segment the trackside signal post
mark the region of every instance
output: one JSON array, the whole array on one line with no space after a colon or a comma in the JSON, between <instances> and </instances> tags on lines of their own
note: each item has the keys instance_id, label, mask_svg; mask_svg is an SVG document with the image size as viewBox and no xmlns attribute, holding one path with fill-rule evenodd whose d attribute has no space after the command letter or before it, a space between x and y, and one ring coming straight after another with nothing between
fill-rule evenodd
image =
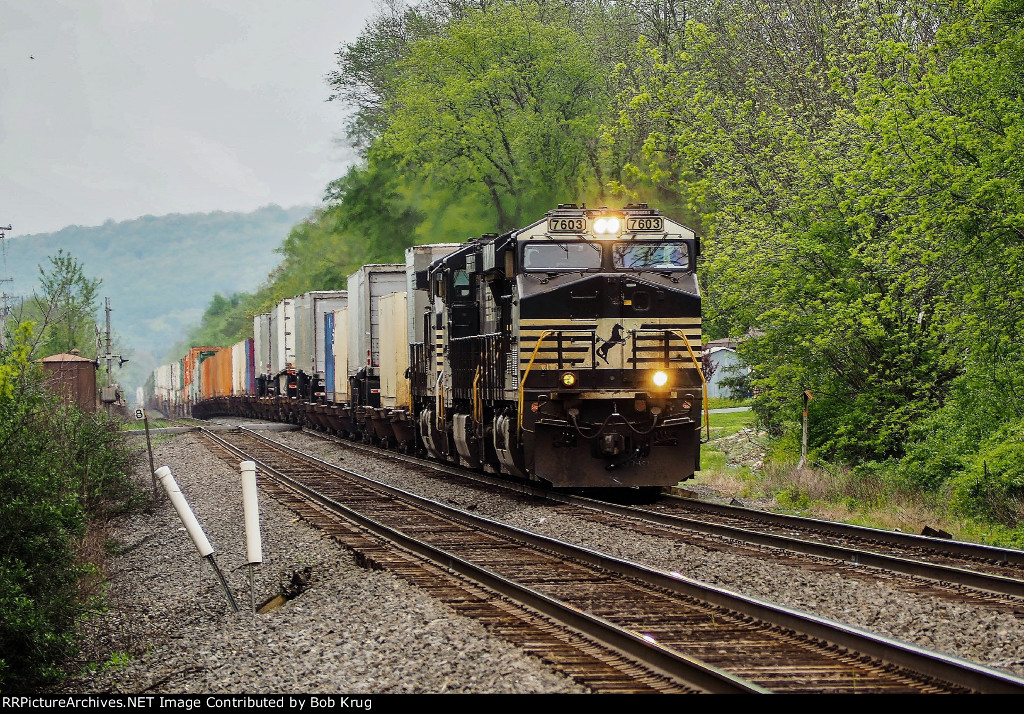
<instances>
[{"instance_id":1,"label":"trackside signal post","mask_svg":"<svg viewBox=\"0 0 1024 714\"><path fill-rule=\"evenodd\" d=\"M148 416L143 408L139 408L135 410L135 419L142 419L144 423L149 461L152 480L154 500L158 497L157 479L155 472L155 468L151 443Z\"/></svg>"},{"instance_id":2,"label":"trackside signal post","mask_svg":"<svg viewBox=\"0 0 1024 714\"><path fill-rule=\"evenodd\" d=\"M106 353L98 358L106 360L107 385L100 390L101 401L105 404L109 416L111 404L118 402L120 395L120 387L112 382L112 363L115 358L119 361L119 367L129 361L118 354L111 354L110 298L108 296L105 300L106 328L105 333ZM148 422L147 424L147 439L148 437Z\"/></svg>"}]
</instances>

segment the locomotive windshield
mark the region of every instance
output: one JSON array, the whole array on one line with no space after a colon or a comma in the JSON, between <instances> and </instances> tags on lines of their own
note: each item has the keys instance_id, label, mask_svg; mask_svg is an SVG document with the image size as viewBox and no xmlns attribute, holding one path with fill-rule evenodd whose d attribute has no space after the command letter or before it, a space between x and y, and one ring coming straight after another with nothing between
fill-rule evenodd
<instances>
[{"instance_id":1,"label":"locomotive windshield","mask_svg":"<svg viewBox=\"0 0 1024 714\"><path fill-rule=\"evenodd\" d=\"M689 266L689 252L686 244L682 242L661 242L657 243L639 242L615 243L612 250L614 267L619 269L636 270L686 270Z\"/></svg>"},{"instance_id":2,"label":"locomotive windshield","mask_svg":"<svg viewBox=\"0 0 1024 714\"><path fill-rule=\"evenodd\" d=\"M525 245L523 252L523 265L525 270L553 271L601 269L602 255L600 246L584 242L567 243L563 242L532 242Z\"/></svg>"}]
</instances>

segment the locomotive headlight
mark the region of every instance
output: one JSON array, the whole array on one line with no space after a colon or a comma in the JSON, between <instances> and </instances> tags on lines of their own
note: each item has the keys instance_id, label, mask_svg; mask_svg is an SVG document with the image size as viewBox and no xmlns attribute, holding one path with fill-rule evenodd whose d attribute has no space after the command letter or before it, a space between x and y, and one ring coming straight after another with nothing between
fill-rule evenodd
<instances>
[{"instance_id":1,"label":"locomotive headlight","mask_svg":"<svg viewBox=\"0 0 1024 714\"><path fill-rule=\"evenodd\" d=\"M658 387L662 387L666 385L668 381L668 374L663 371L656 371L652 378L654 385Z\"/></svg>"},{"instance_id":2,"label":"locomotive headlight","mask_svg":"<svg viewBox=\"0 0 1024 714\"><path fill-rule=\"evenodd\" d=\"M593 233L600 235L609 235L618 234L620 230L621 224L620 220L614 216L603 216L596 219L593 224Z\"/></svg>"},{"instance_id":3,"label":"locomotive headlight","mask_svg":"<svg viewBox=\"0 0 1024 714\"><path fill-rule=\"evenodd\" d=\"M571 387L575 386L577 379L575 374L571 372L566 372L561 375L560 380L561 384L566 387Z\"/></svg>"}]
</instances>

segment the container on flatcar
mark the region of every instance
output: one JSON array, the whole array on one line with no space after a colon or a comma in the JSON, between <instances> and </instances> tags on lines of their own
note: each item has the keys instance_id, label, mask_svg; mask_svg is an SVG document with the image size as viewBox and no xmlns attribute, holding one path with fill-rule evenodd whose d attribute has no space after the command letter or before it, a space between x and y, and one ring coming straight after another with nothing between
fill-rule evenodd
<instances>
[{"instance_id":1,"label":"container on flatcar","mask_svg":"<svg viewBox=\"0 0 1024 714\"><path fill-rule=\"evenodd\" d=\"M182 369L183 383L182 391L183 395L183 406L185 414L189 412L192 404L202 398L201 375L199 370L202 363L207 358L221 349L220 347L208 346L192 347L183 359Z\"/></svg>"},{"instance_id":2,"label":"container on flatcar","mask_svg":"<svg viewBox=\"0 0 1024 714\"><path fill-rule=\"evenodd\" d=\"M231 395L250 395L255 393L254 339L250 338L234 344L231 348L232 356L232 374Z\"/></svg>"},{"instance_id":3,"label":"container on flatcar","mask_svg":"<svg viewBox=\"0 0 1024 714\"><path fill-rule=\"evenodd\" d=\"M409 363L409 344L407 340L408 321L407 296L406 292L395 292L380 298L379 307L380 361L379 366L381 406L389 408L411 408L411 396L407 374Z\"/></svg>"},{"instance_id":4,"label":"container on flatcar","mask_svg":"<svg viewBox=\"0 0 1024 714\"><path fill-rule=\"evenodd\" d=\"M204 398L210 398L226 396L230 396L232 392L233 372L233 350L229 348L222 348L208 358L204 363L209 365L204 375L204 381L202 388Z\"/></svg>"},{"instance_id":5,"label":"container on flatcar","mask_svg":"<svg viewBox=\"0 0 1024 714\"><path fill-rule=\"evenodd\" d=\"M313 291L294 297L295 368L298 375L298 392L296 396L309 400L324 398L326 375L326 334L328 327L333 327L333 312L348 305L347 291Z\"/></svg>"},{"instance_id":6,"label":"container on flatcar","mask_svg":"<svg viewBox=\"0 0 1024 714\"><path fill-rule=\"evenodd\" d=\"M344 403L348 401L349 390L348 369L348 338L349 308L345 307L334 312L333 333L331 337L331 346L333 357L333 381L328 386L328 400L337 403Z\"/></svg>"},{"instance_id":7,"label":"container on flatcar","mask_svg":"<svg viewBox=\"0 0 1024 714\"><path fill-rule=\"evenodd\" d=\"M254 317L253 360L254 358L255 392L256 396L267 396L269 389L269 378L271 366L271 346L272 342L271 321L271 313L262 313Z\"/></svg>"},{"instance_id":8,"label":"container on flatcar","mask_svg":"<svg viewBox=\"0 0 1024 714\"><path fill-rule=\"evenodd\" d=\"M230 389L231 377L230 350L225 350L220 347L210 347L198 355L196 359L196 376L193 381L193 403L204 400L226 395L225 391Z\"/></svg>"},{"instance_id":9,"label":"container on flatcar","mask_svg":"<svg viewBox=\"0 0 1024 714\"><path fill-rule=\"evenodd\" d=\"M157 366L146 386L148 392L146 396L146 404L150 407L158 410L166 415L170 415L177 389L173 389L173 376L176 372L174 363Z\"/></svg>"},{"instance_id":10,"label":"container on flatcar","mask_svg":"<svg viewBox=\"0 0 1024 714\"><path fill-rule=\"evenodd\" d=\"M406 267L406 290L408 303L408 336L409 344L423 342L424 316L430 305L427 284L418 285L416 274L424 275L432 262L447 255L463 246L463 243L440 243L438 244L418 245L407 248L405 253Z\"/></svg>"},{"instance_id":11,"label":"container on flatcar","mask_svg":"<svg viewBox=\"0 0 1024 714\"><path fill-rule=\"evenodd\" d=\"M381 297L396 292L404 292L406 285L406 266L402 264L377 264L363 266L348 277L349 318L348 323L348 372L351 383L350 400L357 405L380 406L379 376L380 357L379 302Z\"/></svg>"},{"instance_id":12,"label":"container on flatcar","mask_svg":"<svg viewBox=\"0 0 1024 714\"><path fill-rule=\"evenodd\" d=\"M171 364L172 376L172 403L175 409L174 414L180 416L184 414L184 406L187 394L185 390L185 359L183 358Z\"/></svg>"},{"instance_id":13,"label":"container on flatcar","mask_svg":"<svg viewBox=\"0 0 1024 714\"><path fill-rule=\"evenodd\" d=\"M273 309L270 314L271 349L270 354L270 381L274 386L276 394L294 396L298 384L294 378L295 369L294 298L287 298L280 301Z\"/></svg>"}]
</instances>

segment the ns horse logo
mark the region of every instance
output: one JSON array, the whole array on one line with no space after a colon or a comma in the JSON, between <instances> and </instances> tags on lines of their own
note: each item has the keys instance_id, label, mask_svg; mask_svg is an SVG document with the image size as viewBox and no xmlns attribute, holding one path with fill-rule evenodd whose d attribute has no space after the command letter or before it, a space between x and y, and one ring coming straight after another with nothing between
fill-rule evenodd
<instances>
[{"instance_id":1,"label":"ns horse logo","mask_svg":"<svg viewBox=\"0 0 1024 714\"><path fill-rule=\"evenodd\" d=\"M615 324L609 339L604 341L596 351L597 356L601 358L608 365L608 360L607 356L610 349L615 346L622 344L626 341L623 328L621 324Z\"/></svg>"}]
</instances>

